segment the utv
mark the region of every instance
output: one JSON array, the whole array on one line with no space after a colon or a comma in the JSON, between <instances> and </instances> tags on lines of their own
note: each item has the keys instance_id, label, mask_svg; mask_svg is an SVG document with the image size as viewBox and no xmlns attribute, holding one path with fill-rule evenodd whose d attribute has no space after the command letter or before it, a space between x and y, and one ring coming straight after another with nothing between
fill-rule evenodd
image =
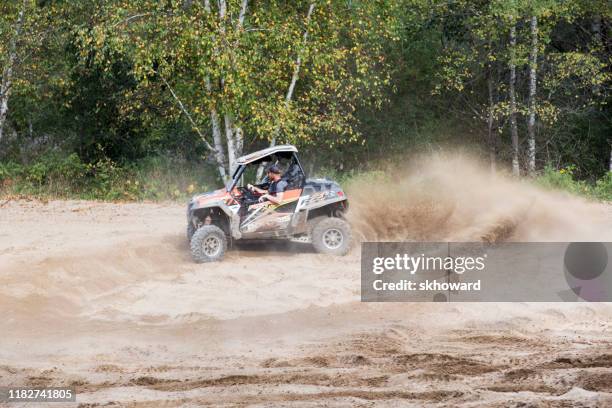
<instances>
[{"instance_id":1,"label":"utv","mask_svg":"<svg viewBox=\"0 0 612 408\"><path fill-rule=\"evenodd\" d=\"M351 232L349 224L344 220L344 213L349 209L346 195L338 184L326 179L307 179L297 155L297 149L290 145L277 145L240 157L237 161L237 167L225 188L195 196L190 200L187 210L187 233L193 258L197 262L207 262L221 260L229 244L236 240L262 240L279 239L311 243L317 252L338 255L347 254L350 244ZM259 202L259 195L246 188L249 182L265 190L270 183L266 176L259 184L256 180L259 166L275 164L283 170L281 178L288 184L278 205L269 201Z\"/></svg>"}]
</instances>

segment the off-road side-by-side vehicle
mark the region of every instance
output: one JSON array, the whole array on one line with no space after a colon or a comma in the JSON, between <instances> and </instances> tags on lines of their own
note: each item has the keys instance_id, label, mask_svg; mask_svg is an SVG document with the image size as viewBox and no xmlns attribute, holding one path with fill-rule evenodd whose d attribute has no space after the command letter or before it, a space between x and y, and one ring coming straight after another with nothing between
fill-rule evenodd
<instances>
[{"instance_id":1,"label":"off-road side-by-side vehicle","mask_svg":"<svg viewBox=\"0 0 612 408\"><path fill-rule=\"evenodd\" d=\"M280 145L267 148L239 158L232 178L223 189L194 196L188 204L187 213L187 232L193 258L197 262L206 262L219 260L223 257L228 245L237 240L259 240L281 239L309 243L320 253L343 255L347 253L350 245L351 232L349 224L344 220L344 215L348 208L348 199L338 183L325 179L307 179L298 157L296 147L289 145ZM275 164L283 170L281 179L288 183L279 205L268 201L258 202L260 196L247 188L249 183L265 190L269 184L266 176L259 184L256 180L259 166Z\"/></svg>"}]
</instances>

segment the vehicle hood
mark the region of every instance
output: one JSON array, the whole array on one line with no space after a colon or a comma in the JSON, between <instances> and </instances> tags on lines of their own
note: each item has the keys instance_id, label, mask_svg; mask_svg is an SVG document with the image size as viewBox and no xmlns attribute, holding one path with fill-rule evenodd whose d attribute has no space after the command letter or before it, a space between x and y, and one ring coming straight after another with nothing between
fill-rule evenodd
<instances>
[{"instance_id":1,"label":"vehicle hood","mask_svg":"<svg viewBox=\"0 0 612 408\"><path fill-rule=\"evenodd\" d=\"M222 188L214 191L194 195L190 201L190 207L196 208L205 207L217 202L221 201L225 201L232 198L226 190L227 189Z\"/></svg>"}]
</instances>

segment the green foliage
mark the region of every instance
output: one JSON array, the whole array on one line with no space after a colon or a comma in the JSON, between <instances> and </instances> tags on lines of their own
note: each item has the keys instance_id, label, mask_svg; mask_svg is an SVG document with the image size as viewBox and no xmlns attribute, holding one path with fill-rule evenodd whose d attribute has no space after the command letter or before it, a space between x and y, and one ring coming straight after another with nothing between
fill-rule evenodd
<instances>
[{"instance_id":1,"label":"green foliage","mask_svg":"<svg viewBox=\"0 0 612 408\"><path fill-rule=\"evenodd\" d=\"M58 155L47 155L28 165L20 165L13 162L0 163L0 195L22 195L38 197L73 198L117 201L154 200L183 200L196 192L206 191L217 187L207 165L200 162L195 164L159 157L151 157L131 165L121 166L107 158L102 158L93 163L83 163L75 153L64 158Z\"/></svg>"},{"instance_id":2,"label":"green foliage","mask_svg":"<svg viewBox=\"0 0 612 408\"><path fill-rule=\"evenodd\" d=\"M603 177L596 181L595 186L593 190L595 197L605 201L612 202L612 172L607 172Z\"/></svg>"},{"instance_id":3,"label":"green foliage","mask_svg":"<svg viewBox=\"0 0 612 408\"><path fill-rule=\"evenodd\" d=\"M118 201L163 200L184 200L195 193L207 191L221 187L215 180L214 171L209 164L193 163L157 156L148 157L132 165L120 166L106 157L94 163L88 164L81 162L76 154L63 158L58 155L48 155L29 165L22 165L12 162L0 163L0 196L21 195L44 198L71 198ZM559 169L547 166L534 180L536 184L545 188L564 191L597 200L612 201L612 172L608 172L594 183L575 179L576 166L569 166ZM356 182L361 185L383 181L390 177L391 173L370 169L342 171L332 167L318 168L311 177L326 177L337 181L347 188Z\"/></svg>"},{"instance_id":4,"label":"green foliage","mask_svg":"<svg viewBox=\"0 0 612 408\"><path fill-rule=\"evenodd\" d=\"M605 18L604 6L600 1L568 2L554 0L477 2L460 0L452 2L435 2L437 7L414 8L419 26L431 22L439 26L438 31L443 33L443 46L437 57L439 67L433 76L436 80L432 93L451 99L452 109L470 120L473 128L480 131L486 142L489 120L493 131L502 135L501 141L507 143L503 137L510 130L507 124L510 108L508 93L509 64L515 65L518 77L516 88L520 144L524 136L528 111L529 75L530 65L527 59L531 51L536 53L536 92L533 104L536 120L537 157L543 165L547 160L557 160L563 163L577 163L581 177L599 177L607 167L602 156L609 157L609 117L610 61L610 54L603 51ZM537 18L537 47L533 48L529 21L533 17ZM516 29L517 47L509 47L509 27ZM595 21L600 21L599 33L595 32ZM546 142L546 159L541 147Z\"/></svg>"},{"instance_id":5,"label":"green foliage","mask_svg":"<svg viewBox=\"0 0 612 408\"><path fill-rule=\"evenodd\" d=\"M601 178L594 183L589 183L583 180L577 180L574 175L576 167L572 165L557 170L548 164L540 175L535 180L536 184L546 188L565 191L573 194L604 201L612 201L612 172L608 172Z\"/></svg>"},{"instance_id":6,"label":"green foliage","mask_svg":"<svg viewBox=\"0 0 612 408\"><path fill-rule=\"evenodd\" d=\"M155 105L167 105L166 113L176 116L183 114L179 106L170 106L173 97L167 88L169 84L191 114L197 124L208 124L211 107L222 114L230 114L250 140L264 139L269 140L278 133L288 142L312 142L317 133L324 132L335 137L326 144L332 145L335 140L355 140L356 106L381 104L383 87L389 84L390 60L383 55L384 48L398 39L395 7L391 3L369 2L355 2L347 4L343 1L288 3L272 1L261 3L249 1L243 22L227 15L223 17L216 1L208 9L204 2L172 2L162 3L150 0L128 1L110 1L98 10L103 18L91 29L83 28L78 31L82 55L94 55L94 61L106 70L117 57L130 61L134 78L138 80L138 89L126 94L131 100L122 113L131 114L153 97ZM297 86L289 102L285 101L292 78L298 64L300 68ZM243 2L227 0L227 12L237 16ZM310 3L313 11L308 15ZM145 108L145 115L152 113Z\"/></svg>"},{"instance_id":7,"label":"green foliage","mask_svg":"<svg viewBox=\"0 0 612 408\"><path fill-rule=\"evenodd\" d=\"M585 182L575 180L573 174L575 170L575 166L569 166L558 170L550 166L546 166L543 172L536 180L536 183L546 188L567 191L574 194L584 194L588 192L588 188Z\"/></svg>"},{"instance_id":8,"label":"green foliage","mask_svg":"<svg viewBox=\"0 0 612 408\"><path fill-rule=\"evenodd\" d=\"M611 53L609 48L612 18L608 0L560 1L556 0L475 2L466 0L343 1L286 2L249 0L244 22L238 25L242 0L226 0L227 16L220 18L219 1L106 0L91 2L14 0L0 3L0 75L5 75L13 38L17 38L14 70L3 136L0 140L0 177L5 192L105 199L164 199L183 195L190 184L195 191L216 184L209 168L205 177L202 164L213 157L201 139L212 142L211 111L216 109L223 134L227 119L244 132L244 154L264 147L275 134L280 142L293 142L299 146L307 170L326 167L323 174L342 180L369 169L367 162L406 161L413 151L432 152L448 146L485 153L489 142L494 139L500 168L509 160L510 145L508 134L508 61L516 62L519 141L521 149L525 148L530 42L529 17L538 16L538 45L536 111L537 167L550 162L561 168L575 163L572 178L546 168L544 182L582 194L584 187L597 197L609 197ZM184 104L202 135L196 133L170 91L170 87ZM301 66L292 99L285 100L299 58ZM509 52L509 25L516 25L517 48ZM15 30L19 11L25 3L23 32ZM493 118L493 138L487 138L489 112ZM310 21L306 17L311 4L315 6ZM227 150L227 135L222 135L222 147ZM489 79L493 90L489 101Z\"/></svg>"}]
</instances>

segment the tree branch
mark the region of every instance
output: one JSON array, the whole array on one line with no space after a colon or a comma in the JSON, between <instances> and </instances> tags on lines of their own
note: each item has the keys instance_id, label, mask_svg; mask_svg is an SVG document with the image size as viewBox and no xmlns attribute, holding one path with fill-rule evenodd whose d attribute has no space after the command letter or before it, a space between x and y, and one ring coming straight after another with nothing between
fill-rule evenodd
<instances>
[{"instance_id":1,"label":"tree branch","mask_svg":"<svg viewBox=\"0 0 612 408\"><path fill-rule=\"evenodd\" d=\"M129 17L114 24L111 28L114 28L120 25L125 24L133 20L153 14L152 12L147 12L149 13L143 13L134 15Z\"/></svg>"},{"instance_id":2,"label":"tree branch","mask_svg":"<svg viewBox=\"0 0 612 408\"><path fill-rule=\"evenodd\" d=\"M211 146L209 142L205 138L205 137L193 119L191 115L173 89L166 80L160 73L156 71L156 74L161 78L163 82L168 88L174 99L175 99L181 110L186 116L192 125L194 129L198 134L203 141L207 149L208 149L212 152L216 152L216 149Z\"/></svg>"}]
</instances>

